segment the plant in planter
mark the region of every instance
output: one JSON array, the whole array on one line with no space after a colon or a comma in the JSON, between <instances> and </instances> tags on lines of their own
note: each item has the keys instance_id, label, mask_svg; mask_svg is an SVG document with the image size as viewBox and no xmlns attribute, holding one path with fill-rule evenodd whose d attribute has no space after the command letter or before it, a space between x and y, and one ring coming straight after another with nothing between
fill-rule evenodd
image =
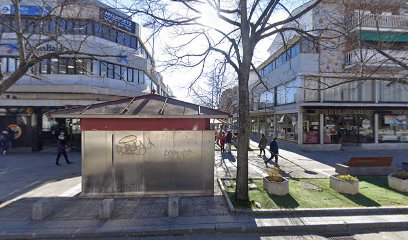
<instances>
[{"instance_id":1,"label":"plant in planter","mask_svg":"<svg viewBox=\"0 0 408 240\"><path fill-rule=\"evenodd\" d=\"M283 196L289 193L289 183L287 179L283 177L282 176L279 169L275 167L271 167L268 172L268 176L264 177L263 180L263 187L267 192L269 194Z\"/></svg>"},{"instance_id":2,"label":"plant in planter","mask_svg":"<svg viewBox=\"0 0 408 240\"><path fill-rule=\"evenodd\" d=\"M343 193L354 195L359 193L359 182L357 178L353 176L349 175L333 175L331 176L330 177L330 187L338 192Z\"/></svg>"},{"instance_id":3,"label":"plant in planter","mask_svg":"<svg viewBox=\"0 0 408 240\"><path fill-rule=\"evenodd\" d=\"M390 188L403 192L408 192L408 172L406 171L400 171L402 172L397 172L389 175L388 178L388 184Z\"/></svg>"}]
</instances>

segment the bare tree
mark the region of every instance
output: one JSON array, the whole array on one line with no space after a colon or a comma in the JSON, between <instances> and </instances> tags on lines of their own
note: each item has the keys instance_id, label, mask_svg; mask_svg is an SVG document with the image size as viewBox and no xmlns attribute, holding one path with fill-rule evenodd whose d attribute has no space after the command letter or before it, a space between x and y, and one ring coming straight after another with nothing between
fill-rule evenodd
<instances>
[{"instance_id":1,"label":"bare tree","mask_svg":"<svg viewBox=\"0 0 408 240\"><path fill-rule=\"evenodd\" d=\"M198 104L212 108L217 109L221 109L222 104L221 101L221 96L224 91L229 88L233 85L232 76L226 72L226 66L225 62L216 65L214 69L210 73L205 75L206 79L203 87L198 83L194 84L190 89L191 95L194 101Z\"/></svg>"},{"instance_id":2,"label":"bare tree","mask_svg":"<svg viewBox=\"0 0 408 240\"><path fill-rule=\"evenodd\" d=\"M236 199L248 201L248 151L250 126L248 78L251 68L255 70L253 61L254 49L260 42L274 35L290 31L301 32L307 35L311 35L300 28L286 26L286 23L294 22L319 4L321 0L314 1L306 8L282 21L274 21L274 16L281 11L286 11L294 3L290 1L269 1L257 0L249 1L245 0L235 1L208 0L198 1L164 1L156 0L152 1L139 1L127 9L134 14L143 14L154 19L157 24L163 27L171 27L179 37L169 44L168 52L171 57L167 64L185 67L201 67L203 72L207 64L215 59L224 59L237 74L239 97L239 131L240 136L238 146L237 176ZM203 21L203 16L209 12L214 12L218 23L212 24ZM193 52L186 48L196 43L198 47Z\"/></svg>"}]
</instances>

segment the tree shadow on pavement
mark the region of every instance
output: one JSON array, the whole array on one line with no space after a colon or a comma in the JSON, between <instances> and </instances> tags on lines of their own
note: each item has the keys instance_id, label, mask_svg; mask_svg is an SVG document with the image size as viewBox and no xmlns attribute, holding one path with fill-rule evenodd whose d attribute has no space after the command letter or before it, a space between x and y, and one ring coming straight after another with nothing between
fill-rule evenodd
<instances>
[{"instance_id":1,"label":"tree shadow on pavement","mask_svg":"<svg viewBox=\"0 0 408 240\"><path fill-rule=\"evenodd\" d=\"M234 155L232 154L225 153L221 153L222 157L222 160L225 161L226 159L230 161L231 162L235 162L237 161Z\"/></svg>"}]
</instances>

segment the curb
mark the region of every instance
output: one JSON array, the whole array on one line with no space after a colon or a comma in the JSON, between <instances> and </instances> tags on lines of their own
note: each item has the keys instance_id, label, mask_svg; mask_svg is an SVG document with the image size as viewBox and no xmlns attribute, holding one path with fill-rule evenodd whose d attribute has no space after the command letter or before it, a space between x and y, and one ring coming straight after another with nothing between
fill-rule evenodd
<instances>
[{"instance_id":1,"label":"curb","mask_svg":"<svg viewBox=\"0 0 408 240\"><path fill-rule=\"evenodd\" d=\"M259 226L255 223L235 223L205 224L203 227L199 226L193 228L189 227L168 228L168 227L161 228L156 226L150 226L150 229L129 229L124 231L112 230L107 230L97 231L93 230L80 232L62 233L6 233L2 232L0 236L0 240L9 239L75 239L79 238L83 239L105 237L135 237L158 236L172 236L194 234L211 234L234 233L269 233L282 235L287 234L294 234L298 235L305 234L319 234L326 233L335 234L355 232L375 229L377 231L385 231L405 229L408 228L408 221L404 222L383 222L361 223L342 223L326 224L320 223L316 224L288 225Z\"/></svg>"},{"instance_id":2,"label":"curb","mask_svg":"<svg viewBox=\"0 0 408 240\"><path fill-rule=\"evenodd\" d=\"M341 216L354 215L369 215L404 214L408 214L408 206L400 207L372 207L350 208L327 208L311 209L307 208L287 209L259 209L252 210L236 209L231 202L225 189L221 179L217 177L217 180L226 202L230 213L238 215L238 214L257 215L267 215L267 214L275 216L336 216L343 215ZM228 180L228 178L223 178L223 180Z\"/></svg>"}]
</instances>

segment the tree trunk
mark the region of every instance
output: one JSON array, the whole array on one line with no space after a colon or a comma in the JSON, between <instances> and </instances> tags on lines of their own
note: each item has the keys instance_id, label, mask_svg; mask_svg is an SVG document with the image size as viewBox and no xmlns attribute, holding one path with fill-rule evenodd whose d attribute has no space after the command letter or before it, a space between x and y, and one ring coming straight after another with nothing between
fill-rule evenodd
<instances>
[{"instance_id":1,"label":"tree trunk","mask_svg":"<svg viewBox=\"0 0 408 240\"><path fill-rule=\"evenodd\" d=\"M247 18L247 0L240 0L241 26L242 48L242 61L239 65L238 82L239 109L238 113L239 131L238 147L237 162L236 189L235 195L238 200L247 201L249 200L248 191L248 158L249 136L250 127L249 106L249 97L248 82L254 46L251 44L250 29L250 24Z\"/></svg>"}]
</instances>

